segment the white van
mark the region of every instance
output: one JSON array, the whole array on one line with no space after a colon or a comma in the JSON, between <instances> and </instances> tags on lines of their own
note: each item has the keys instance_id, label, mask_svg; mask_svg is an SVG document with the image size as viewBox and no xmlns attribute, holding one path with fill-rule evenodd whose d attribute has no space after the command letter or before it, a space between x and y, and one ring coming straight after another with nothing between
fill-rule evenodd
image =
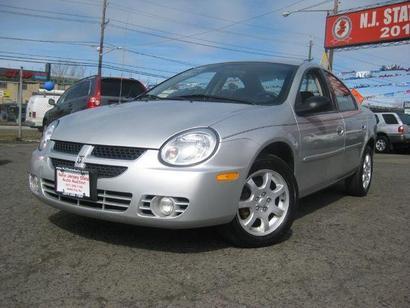
<instances>
[{"instance_id":1,"label":"white van","mask_svg":"<svg viewBox=\"0 0 410 308\"><path fill-rule=\"evenodd\" d=\"M31 96L27 105L26 116L26 125L36 128L42 128L43 124L43 119L44 115L47 111L53 107L53 106L49 104L49 100L52 99L56 102L59 98L64 92L64 90L56 90L48 91L41 88L37 93L33 93L33 96Z\"/></svg>"}]
</instances>

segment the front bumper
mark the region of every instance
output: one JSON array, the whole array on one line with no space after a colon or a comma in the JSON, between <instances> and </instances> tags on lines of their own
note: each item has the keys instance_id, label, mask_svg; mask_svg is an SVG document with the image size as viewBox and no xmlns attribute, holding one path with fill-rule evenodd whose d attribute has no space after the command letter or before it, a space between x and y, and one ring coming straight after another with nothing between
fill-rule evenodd
<instances>
[{"instance_id":1,"label":"front bumper","mask_svg":"<svg viewBox=\"0 0 410 308\"><path fill-rule=\"evenodd\" d=\"M104 194L111 195L117 193L131 195L125 210L119 211L110 207L97 208L62 199L52 193L52 188L55 177L55 170L51 161L51 157L75 161L75 157L67 154L52 152L52 141L43 153L37 150L33 152L30 167L30 173L40 179L41 186L38 191L32 191L37 198L58 209L89 217L131 224L164 228L190 228L217 225L230 222L236 214L239 199L248 171L252 149L252 141L246 140L234 140L221 143L217 152L209 161L200 165L191 167L171 167L165 166L158 161L158 150L148 150L135 161L123 161L109 160L110 165L126 165L128 169L120 175L112 178L99 178L97 184L102 204ZM180 198L188 201L188 206L178 217L151 217L144 214L141 210L142 204L149 196L166 196ZM240 173L239 179L233 182L216 182L216 174L229 171L235 171ZM107 163L107 159L89 158L88 163Z\"/></svg>"}]
</instances>

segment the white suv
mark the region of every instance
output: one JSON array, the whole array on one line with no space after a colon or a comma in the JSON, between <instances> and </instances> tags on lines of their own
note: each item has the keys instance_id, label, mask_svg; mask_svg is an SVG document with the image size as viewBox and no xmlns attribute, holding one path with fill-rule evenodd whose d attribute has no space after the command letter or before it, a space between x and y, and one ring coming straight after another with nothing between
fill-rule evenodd
<instances>
[{"instance_id":1,"label":"white suv","mask_svg":"<svg viewBox=\"0 0 410 308\"><path fill-rule=\"evenodd\" d=\"M384 153L388 153L394 148L406 146L410 146L410 115L408 114L388 112L381 113L375 113L377 124L377 138L375 147L377 152Z\"/></svg>"}]
</instances>

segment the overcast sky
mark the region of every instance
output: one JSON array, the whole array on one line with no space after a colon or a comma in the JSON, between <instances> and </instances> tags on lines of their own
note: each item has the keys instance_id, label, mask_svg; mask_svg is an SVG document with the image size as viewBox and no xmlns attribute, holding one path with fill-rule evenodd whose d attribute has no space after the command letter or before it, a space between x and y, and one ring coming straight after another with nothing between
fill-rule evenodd
<instances>
[{"instance_id":1,"label":"overcast sky","mask_svg":"<svg viewBox=\"0 0 410 308\"><path fill-rule=\"evenodd\" d=\"M122 66L133 71L138 71L152 75L151 77L106 69L102 72L107 75L126 76L154 81L158 80L196 65L215 62L238 60L293 60L300 61L307 57L309 39L314 41L313 60L319 63L323 52L325 13L296 13L284 18L282 12L300 9L326 1L314 0L299 1L255 0L109 0L107 11L108 22L105 40L108 46L113 46L110 52L105 55L104 59L116 67ZM0 37L26 38L37 40L75 42L71 44L19 41L0 38L0 57L20 56L24 58L55 57L70 58L95 63L98 57L95 44L99 39L99 21L102 4L102 0L0 0ZM336 71L360 70L375 69L384 64L399 64L406 67L410 66L410 44L392 47L374 48L336 52L334 66ZM340 9L344 10L379 3L379 0L340 0ZM22 65L28 69L44 69L44 65L39 63L18 62L10 60L0 60L0 66L15 67ZM333 1L328 1L314 9L330 9L333 5ZM89 67L86 74L95 74L97 68ZM114 49L115 46L123 49Z\"/></svg>"}]
</instances>

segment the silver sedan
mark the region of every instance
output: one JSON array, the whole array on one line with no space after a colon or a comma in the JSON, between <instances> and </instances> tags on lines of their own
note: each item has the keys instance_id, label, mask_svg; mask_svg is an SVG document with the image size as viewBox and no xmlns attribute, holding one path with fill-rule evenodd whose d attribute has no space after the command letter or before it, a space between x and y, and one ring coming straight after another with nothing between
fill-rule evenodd
<instances>
[{"instance_id":1,"label":"silver sedan","mask_svg":"<svg viewBox=\"0 0 410 308\"><path fill-rule=\"evenodd\" d=\"M107 106L72 114L50 124L44 132L40 145L32 154L29 178L30 190L41 200L55 208L85 216L138 225L166 228L189 228L218 225L221 234L235 245L250 247L269 245L278 241L288 232L295 217L298 199L342 180L346 183L347 193L358 196L365 196L369 190L372 178L376 122L374 116L369 110L360 107L342 82L330 72L310 63L292 64L261 62L234 62L208 65L188 70L165 81L130 103Z\"/></svg>"}]
</instances>

